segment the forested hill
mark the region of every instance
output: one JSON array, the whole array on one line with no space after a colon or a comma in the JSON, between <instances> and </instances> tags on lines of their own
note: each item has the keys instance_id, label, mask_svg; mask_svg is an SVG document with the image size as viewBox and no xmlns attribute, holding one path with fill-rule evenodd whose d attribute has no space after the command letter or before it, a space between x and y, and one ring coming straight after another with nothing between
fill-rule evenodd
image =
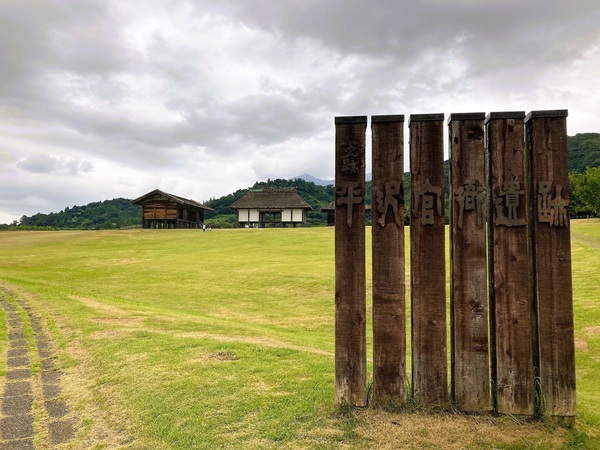
<instances>
[{"instance_id":1,"label":"forested hill","mask_svg":"<svg viewBox=\"0 0 600 450\"><path fill-rule=\"evenodd\" d=\"M588 168L600 167L600 133L580 133L573 136L569 136L567 139L569 153L568 158L569 171L583 173Z\"/></svg>"},{"instance_id":2,"label":"forested hill","mask_svg":"<svg viewBox=\"0 0 600 450\"><path fill-rule=\"evenodd\" d=\"M95 202L80 206L66 207L62 212L45 214L40 213L30 216L21 216L19 228L24 229L82 229L86 230L99 229L117 229L141 226L141 206L132 205L128 199L118 198L117 199ZM0 225L0 229L10 227L7 225Z\"/></svg>"},{"instance_id":3,"label":"forested hill","mask_svg":"<svg viewBox=\"0 0 600 450\"><path fill-rule=\"evenodd\" d=\"M18 229L115 229L141 226L141 207L131 204L129 199L118 198L65 209L57 213L43 214L39 213L29 217L22 216ZM581 133L568 138L570 182L571 210L571 217L600 216L600 133ZM206 214L206 221L218 227L233 227L236 222L235 212L228 206L247 193L249 189L295 187L302 198L310 204L313 210L308 213L307 221L311 225L325 225L327 216L320 209L334 199L333 185L323 186L298 178L291 180L279 179L257 182L248 189L241 189L223 197L211 199L203 203L215 210ZM409 176L405 173L405 203L408 203ZM368 180L366 196L368 204L371 198L371 182ZM17 228L15 224L0 224L0 230ZM449 162L445 162L446 180ZM448 195L446 191L446 205L448 205Z\"/></svg>"}]
</instances>

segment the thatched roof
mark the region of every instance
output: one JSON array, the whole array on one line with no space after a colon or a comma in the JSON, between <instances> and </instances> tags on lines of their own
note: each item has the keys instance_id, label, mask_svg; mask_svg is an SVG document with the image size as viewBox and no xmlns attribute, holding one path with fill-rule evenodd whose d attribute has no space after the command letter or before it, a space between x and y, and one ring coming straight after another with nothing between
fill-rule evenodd
<instances>
[{"instance_id":1,"label":"thatched roof","mask_svg":"<svg viewBox=\"0 0 600 450\"><path fill-rule=\"evenodd\" d=\"M260 209L267 210L290 209L308 209L312 210L312 208L297 192L295 188L283 188L279 189L274 189L252 190L229 206L233 209Z\"/></svg>"},{"instance_id":2,"label":"thatched roof","mask_svg":"<svg viewBox=\"0 0 600 450\"><path fill-rule=\"evenodd\" d=\"M175 202L175 203L184 205L209 211L213 211L213 209L193 200L188 199L164 192L158 189L156 189L138 198L131 201L132 204L143 205L145 202L159 200L169 200Z\"/></svg>"}]
</instances>

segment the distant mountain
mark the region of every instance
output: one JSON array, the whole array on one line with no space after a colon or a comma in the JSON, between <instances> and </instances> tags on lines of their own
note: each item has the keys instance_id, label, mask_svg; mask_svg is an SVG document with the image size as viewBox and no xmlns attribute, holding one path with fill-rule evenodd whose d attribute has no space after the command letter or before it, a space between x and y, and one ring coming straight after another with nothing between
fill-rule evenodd
<instances>
[{"instance_id":1,"label":"distant mountain","mask_svg":"<svg viewBox=\"0 0 600 450\"><path fill-rule=\"evenodd\" d=\"M313 176L309 174L305 174L290 178L293 180L296 179L303 179L301 180L312 182L318 185L323 186L332 185L336 184L334 179L328 180L320 179ZM367 173L365 177L366 181L371 181L372 175L371 173Z\"/></svg>"},{"instance_id":2,"label":"distant mountain","mask_svg":"<svg viewBox=\"0 0 600 450\"><path fill-rule=\"evenodd\" d=\"M317 178L309 174L303 174L298 176L292 177L292 180L297 179L301 179L308 182L311 182L317 185L322 186L332 185L334 184L334 180L326 180Z\"/></svg>"}]
</instances>

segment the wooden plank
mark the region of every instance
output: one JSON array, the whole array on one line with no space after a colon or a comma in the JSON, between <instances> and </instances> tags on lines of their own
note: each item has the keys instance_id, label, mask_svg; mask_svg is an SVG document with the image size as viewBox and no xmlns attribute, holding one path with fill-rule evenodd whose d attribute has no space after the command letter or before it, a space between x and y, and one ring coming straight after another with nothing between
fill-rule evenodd
<instances>
[{"instance_id":1,"label":"wooden plank","mask_svg":"<svg viewBox=\"0 0 600 450\"><path fill-rule=\"evenodd\" d=\"M540 407L542 413L565 418L574 418L576 411L576 395L572 281L569 220L568 210L569 202L568 158L566 124L567 110L552 111L532 111L526 118L525 122L531 173L531 213L534 287L533 291L537 312L537 339L535 367L539 368L541 394L538 398L542 400Z\"/></svg>"},{"instance_id":2,"label":"wooden plank","mask_svg":"<svg viewBox=\"0 0 600 450\"><path fill-rule=\"evenodd\" d=\"M410 231L411 253L411 314L412 336L412 386L414 400L420 404L436 406L447 404L448 397L447 378L445 279L445 249L443 148L443 113L430 115L411 115L409 122L410 147L411 197L411 222Z\"/></svg>"},{"instance_id":3,"label":"wooden plank","mask_svg":"<svg viewBox=\"0 0 600 450\"><path fill-rule=\"evenodd\" d=\"M339 404L345 404L353 406L367 406L366 373L366 280L365 257L365 150L367 117L335 117L336 176L335 181L335 360L335 401Z\"/></svg>"},{"instance_id":4,"label":"wooden plank","mask_svg":"<svg viewBox=\"0 0 600 450\"><path fill-rule=\"evenodd\" d=\"M491 411L488 324L486 229L487 199L486 153L484 134L485 113L451 114L449 121L449 138L451 181L451 231L450 235L451 269L450 309L451 313L451 394L453 401L463 412L487 412Z\"/></svg>"},{"instance_id":5,"label":"wooden plank","mask_svg":"<svg viewBox=\"0 0 600 450\"><path fill-rule=\"evenodd\" d=\"M404 221L403 136L404 115L393 116L372 116L372 152L373 160L372 183L372 276L373 326L373 403L379 405L399 404L406 401L406 347L405 276Z\"/></svg>"},{"instance_id":6,"label":"wooden plank","mask_svg":"<svg viewBox=\"0 0 600 450\"><path fill-rule=\"evenodd\" d=\"M531 321L532 303L529 272L528 243L528 233L526 225L526 201L528 186L525 167L524 130L524 112L490 113L485 120L489 160L490 221L488 227L490 255L488 259L490 266L489 275L492 351L491 359L494 406L499 413L518 415L533 415L533 365Z\"/></svg>"}]
</instances>

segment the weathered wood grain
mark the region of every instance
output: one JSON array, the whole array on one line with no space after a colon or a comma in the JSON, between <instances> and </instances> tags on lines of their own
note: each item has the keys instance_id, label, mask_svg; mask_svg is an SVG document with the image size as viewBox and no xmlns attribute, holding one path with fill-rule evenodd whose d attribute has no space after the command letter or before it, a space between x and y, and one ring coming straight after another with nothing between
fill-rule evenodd
<instances>
[{"instance_id":1,"label":"weathered wood grain","mask_svg":"<svg viewBox=\"0 0 600 450\"><path fill-rule=\"evenodd\" d=\"M490 113L485 120L489 159L489 178L490 212L489 229L490 249L489 264L492 353L491 359L494 406L499 413L518 415L533 415L533 400L534 384L532 342L532 302L530 285L528 247L528 233L526 223L526 201L528 186L525 167L526 159L524 144L524 113L520 112Z\"/></svg>"},{"instance_id":2,"label":"weathered wood grain","mask_svg":"<svg viewBox=\"0 0 600 450\"><path fill-rule=\"evenodd\" d=\"M412 386L414 399L417 403L433 406L441 406L447 404L448 397L447 374L445 255L444 203L443 190L444 184L443 161L443 114L431 114L429 115L411 115L409 122L411 189L411 224L410 228L411 256L411 308L412 342Z\"/></svg>"},{"instance_id":3,"label":"weathered wood grain","mask_svg":"<svg viewBox=\"0 0 600 450\"><path fill-rule=\"evenodd\" d=\"M489 312L487 296L487 261L486 232L487 198L486 154L484 134L485 113L451 114L449 121L450 176L451 230L450 236L451 268L450 310L451 324L451 393L453 401L463 412L487 412L491 411L488 324Z\"/></svg>"},{"instance_id":4,"label":"weathered wood grain","mask_svg":"<svg viewBox=\"0 0 600 450\"><path fill-rule=\"evenodd\" d=\"M335 117L335 147L336 151L335 166L335 295L335 403L355 406L367 406L366 373L366 287L365 254L365 150L367 117Z\"/></svg>"},{"instance_id":5,"label":"weathered wood grain","mask_svg":"<svg viewBox=\"0 0 600 450\"><path fill-rule=\"evenodd\" d=\"M373 403L377 405L386 405L405 402L406 398L406 331L404 221L403 144L404 135L403 131L404 115L395 116L372 116L372 154L373 160L372 183L372 276L373 326Z\"/></svg>"},{"instance_id":6,"label":"weathered wood grain","mask_svg":"<svg viewBox=\"0 0 600 450\"><path fill-rule=\"evenodd\" d=\"M534 288L533 292L537 310L537 338L535 367L539 368L541 413L567 418L576 416L576 395L572 283L569 217L568 161L566 124L567 110L552 111L532 111L525 119L528 151L531 163L531 212L530 223L532 227Z\"/></svg>"}]
</instances>

